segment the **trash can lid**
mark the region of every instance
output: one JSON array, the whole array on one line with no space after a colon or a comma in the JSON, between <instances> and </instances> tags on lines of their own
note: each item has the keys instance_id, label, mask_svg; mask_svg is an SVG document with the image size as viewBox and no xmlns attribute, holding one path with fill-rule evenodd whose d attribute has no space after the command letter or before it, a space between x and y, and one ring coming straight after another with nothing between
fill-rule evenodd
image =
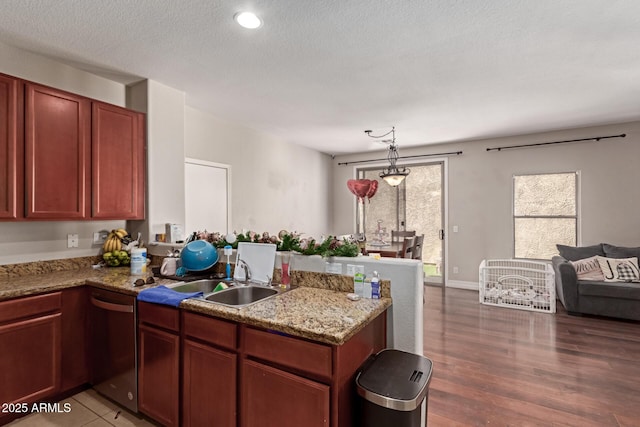
<instances>
[{"instance_id":1,"label":"trash can lid","mask_svg":"<svg viewBox=\"0 0 640 427\"><path fill-rule=\"evenodd\" d=\"M369 401L383 407L401 411L411 411L420 406L427 393L432 371L432 361L425 357L415 354L393 349L386 349L373 356L373 360L366 363L357 376L356 381L358 394Z\"/></svg>"}]
</instances>

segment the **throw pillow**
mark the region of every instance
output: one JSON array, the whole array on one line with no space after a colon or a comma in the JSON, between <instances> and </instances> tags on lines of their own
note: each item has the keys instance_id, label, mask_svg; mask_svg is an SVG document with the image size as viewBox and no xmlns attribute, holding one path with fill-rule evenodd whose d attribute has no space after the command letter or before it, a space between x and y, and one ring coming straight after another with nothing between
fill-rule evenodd
<instances>
[{"instance_id":1,"label":"throw pillow","mask_svg":"<svg viewBox=\"0 0 640 427\"><path fill-rule=\"evenodd\" d=\"M604 281L605 279L602 270L598 261L599 256L592 256L594 257L586 258L581 260L575 261L569 261L574 267L576 271L578 280L583 280Z\"/></svg>"},{"instance_id":2,"label":"throw pillow","mask_svg":"<svg viewBox=\"0 0 640 427\"><path fill-rule=\"evenodd\" d=\"M598 262L600 265L604 278L604 282L640 282L640 269L638 265L638 258L614 259L613 258L597 257Z\"/></svg>"},{"instance_id":3,"label":"throw pillow","mask_svg":"<svg viewBox=\"0 0 640 427\"><path fill-rule=\"evenodd\" d=\"M619 247L603 243L602 245L606 257L613 258L631 258L635 257L640 259L640 247Z\"/></svg>"},{"instance_id":4,"label":"throw pillow","mask_svg":"<svg viewBox=\"0 0 640 427\"><path fill-rule=\"evenodd\" d=\"M595 256L605 256L605 252L603 251L602 244L595 245L591 246L579 247L575 247L557 244L556 246L559 252L560 256L570 261L575 261Z\"/></svg>"}]
</instances>

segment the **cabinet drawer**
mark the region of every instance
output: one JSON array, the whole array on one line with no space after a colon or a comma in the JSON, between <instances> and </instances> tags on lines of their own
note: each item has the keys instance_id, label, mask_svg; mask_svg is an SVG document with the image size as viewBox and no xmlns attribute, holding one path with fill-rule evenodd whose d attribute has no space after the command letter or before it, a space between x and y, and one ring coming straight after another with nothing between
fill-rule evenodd
<instances>
[{"instance_id":1,"label":"cabinet drawer","mask_svg":"<svg viewBox=\"0 0 640 427\"><path fill-rule=\"evenodd\" d=\"M61 310L61 291L49 294L28 297L2 302L0 304L0 323L26 318L50 312Z\"/></svg>"},{"instance_id":2,"label":"cabinet drawer","mask_svg":"<svg viewBox=\"0 0 640 427\"><path fill-rule=\"evenodd\" d=\"M215 345L234 350L237 346L236 334L237 332L237 325L234 323L188 312L183 312L183 329L185 336L198 339Z\"/></svg>"},{"instance_id":3,"label":"cabinet drawer","mask_svg":"<svg viewBox=\"0 0 640 427\"><path fill-rule=\"evenodd\" d=\"M179 310L176 308L150 303L144 302L138 302L138 314L139 322L151 325L176 332L179 332L180 323L179 320Z\"/></svg>"},{"instance_id":4,"label":"cabinet drawer","mask_svg":"<svg viewBox=\"0 0 640 427\"><path fill-rule=\"evenodd\" d=\"M304 372L326 379L330 379L332 374L332 348L327 345L311 342L301 339L276 334L251 328L245 328L244 341L244 347L246 354L257 358L276 363L282 366L292 368L297 371Z\"/></svg>"}]
</instances>

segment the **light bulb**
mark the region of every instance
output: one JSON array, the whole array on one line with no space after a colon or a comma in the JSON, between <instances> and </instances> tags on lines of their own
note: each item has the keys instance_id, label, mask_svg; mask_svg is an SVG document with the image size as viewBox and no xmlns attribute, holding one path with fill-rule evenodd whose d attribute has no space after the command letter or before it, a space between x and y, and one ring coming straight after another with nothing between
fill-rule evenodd
<instances>
[{"instance_id":1,"label":"light bulb","mask_svg":"<svg viewBox=\"0 0 640 427\"><path fill-rule=\"evenodd\" d=\"M235 15L234 18L237 23L243 27L249 29L255 29L261 26L262 22L258 16L253 13L249 12L242 12Z\"/></svg>"}]
</instances>

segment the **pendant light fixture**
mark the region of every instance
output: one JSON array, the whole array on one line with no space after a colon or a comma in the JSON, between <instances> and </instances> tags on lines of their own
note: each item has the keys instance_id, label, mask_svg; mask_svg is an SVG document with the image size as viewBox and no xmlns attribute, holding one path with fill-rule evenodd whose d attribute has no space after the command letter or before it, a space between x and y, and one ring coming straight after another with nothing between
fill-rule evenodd
<instances>
[{"instance_id":1,"label":"pendant light fixture","mask_svg":"<svg viewBox=\"0 0 640 427\"><path fill-rule=\"evenodd\" d=\"M395 127L392 127L391 131L385 134L377 136L371 134L372 130L367 130L363 131L370 137L375 138L382 138L392 134L392 140L385 140L381 141L389 144L389 149L387 159L389 162L389 167L383 169L379 176L392 187L398 187L410 172L410 168L402 167L401 171L397 166L396 163L399 157L397 145L395 141Z\"/></svg>"}]
</instances>

